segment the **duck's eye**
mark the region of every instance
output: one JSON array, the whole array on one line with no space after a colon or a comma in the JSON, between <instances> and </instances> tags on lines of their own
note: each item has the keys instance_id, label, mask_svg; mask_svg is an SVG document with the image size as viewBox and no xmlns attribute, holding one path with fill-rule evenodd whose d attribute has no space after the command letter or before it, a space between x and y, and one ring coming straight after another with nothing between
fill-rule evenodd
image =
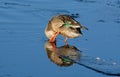
<instances>
[{"instance_id":1,"label":"duck's eye","mask_svg":"<svg viewBox=\"0 0 120 77\"><path fill-rule=\"evenodd\" d=\"M68 27L72 25L67 23L65 24L64 25Z\"/></svg>"}]
</instances>

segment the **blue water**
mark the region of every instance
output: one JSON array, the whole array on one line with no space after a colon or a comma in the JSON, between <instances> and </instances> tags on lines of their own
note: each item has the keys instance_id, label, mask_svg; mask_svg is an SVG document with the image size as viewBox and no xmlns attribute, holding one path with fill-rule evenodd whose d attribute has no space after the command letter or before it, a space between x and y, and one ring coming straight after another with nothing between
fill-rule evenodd
<instances>
[{"instance_id":1,"label":"blue water","mask_svg":"<svg viewBox=\"0 0 120 77\"><path fill-rule=\"evenodd\" d=\"M53 15L60 14L69 14L69 15L78 13L80 15L79 16L75 18L90 29L87 31L83 31L83 36L75 39L70 39L68 40L69 44L76 47L80 50L86 55L88 55L94 57L99 57L109 62L113 62L119 64L120 64L120 56L119 58L120 50L120 9L118 3L105 0L102 1L96 0L87 1L71 0L65 3L64 0L58 1L52 0L54 1L44 0L1 0L0 3L0 77L42 77L40 76L49 77L63 77L67 76L72 77L104 77L109 77L109 75L102 74L82 66L78 64L73 64L72 66L66 67L62 67L58 66L52 62L50 60L47 55L45 48L45 44L47 41L47 39L44 33L44 30L48 22L52 17ZM57 42L58 46L64 46L64 41L63 43L64 38L62 37L58 37Z\"/></svg>"}]
</instances>

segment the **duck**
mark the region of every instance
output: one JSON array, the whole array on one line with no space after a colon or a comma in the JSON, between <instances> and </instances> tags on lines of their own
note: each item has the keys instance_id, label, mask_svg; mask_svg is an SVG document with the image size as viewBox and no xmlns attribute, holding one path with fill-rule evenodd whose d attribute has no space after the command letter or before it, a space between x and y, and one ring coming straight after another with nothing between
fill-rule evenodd
<instances>
[{"instance_id":1,"label":"duck","mask_svg":"<svg viewBox=\"0 0 120 77\"><path fill-rule=\"evenodd\" d=\"M64 43L65 42L67 42L67 39L70 38L76 38L80 36L82 36L81 28L82 29L83 28L87 30L88 30L88 28L84 26L83 26L71 16L69 15L55 15L55 17L54 15L48 23L47 27L45 29L45 33L47 37L49 40L49 42L55 42L56 41L56 37L59 35L61 35L65 37Z\"/></svg>"},{"instance_id":2,"label":"duck","mask_svg":"<svg viewBox=\"0 0 120 77\"><path fill-rule=\"evenodd\" d=\"M52 43L48 41L46 42L45 43L45 47L46 53L51 62L52 62L57 65L60 66L66 66L64 67L69 66L70 66L74 64L74 62L72 61L77 61L81 59L82 55L82 51L77 48L77 47L69 45L65 45L61 46L58 47L56 43L57 42L52 42ZM55 49L53 48L56 47Z\"/></svg>"}]
</instances>

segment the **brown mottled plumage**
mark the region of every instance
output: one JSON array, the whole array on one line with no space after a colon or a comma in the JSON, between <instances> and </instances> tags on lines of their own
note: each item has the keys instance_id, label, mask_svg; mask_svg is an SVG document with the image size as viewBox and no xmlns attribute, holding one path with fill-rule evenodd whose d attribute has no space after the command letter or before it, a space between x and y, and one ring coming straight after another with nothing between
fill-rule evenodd
<instances>
[{"instance_id":1,"label":"brown mottled plumage","mask_svg":"<svg viewBox=\"0 0 120 77\"><path fill-rule=\"evenodd\" d=\"M73 62L66 58L63 58L63 56L69 57L70 59L75 60L75 61L80 59L82 55L83 54L79 51L81 50L79 50L74 46L67 45L66 47L66 45L58 47L57 48L56 43L50 43L48 40L45 45L45 48L49 59L54 63L59 66L70 66L74 63Z\"/></svg>"},{"instance_id":2,"label":"brown mottled plumage","mask_svg":"<svg viewBox=\"0 0 120 77\"><path fill-rule=\"evenodd\" d=\"M58 34L60 34L65 37L68 38L74 38L78 37L82 35L81 28L83 28L83 26L77 21L70 16L68 15L56 15L58 16L54 16L49 22L48 25L45 30L45 33L48 38L50 42L54 42ZM66 38L65 43L67 40ZM85 27L84 27L84 28L88 29Z\"/></svg>"}]
</instances>

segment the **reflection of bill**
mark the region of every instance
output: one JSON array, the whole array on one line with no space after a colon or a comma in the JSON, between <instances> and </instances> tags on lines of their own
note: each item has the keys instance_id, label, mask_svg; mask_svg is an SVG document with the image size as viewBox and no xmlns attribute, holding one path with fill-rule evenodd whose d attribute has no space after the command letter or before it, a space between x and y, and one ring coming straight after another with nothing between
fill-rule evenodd
<instances>
[{"instance_id":1,"label":"reflection of bill","mask_svg":"<svg viewBox=\"0 0 120 77\"><path fill-rule=\"evenodd\" d=\"M60 66L70 66L74 63L78 64L79 65L83 66L87 68L95 71L99 73L106 74L104 75L116 76L120 76L120 65L114 62L108 61L105 60L98 57L97 58L90 56L86 55L79 50L74 46L66 45L59 47L56 46L56 43L52 43L48 42L45 44L45 48L47 52L48 57L51 61Z\"/></svg>"},{"instance_id":2,"label":"reflection of bill","mask_svg":"<svg viewBox=\"0 0 120 77\"><path fill-rule=\"evenodd\" d=\"M56 64L60 66L70 66L74 63L68 59L63 57L64 56L69 57L73 60L78 60L80 58L81 54L79 50L74 46L65 45L60 47L56 47L56 43L52 43L48 42L45 44L45 48L49 59Z\"/></svg>"}]
</instances>

